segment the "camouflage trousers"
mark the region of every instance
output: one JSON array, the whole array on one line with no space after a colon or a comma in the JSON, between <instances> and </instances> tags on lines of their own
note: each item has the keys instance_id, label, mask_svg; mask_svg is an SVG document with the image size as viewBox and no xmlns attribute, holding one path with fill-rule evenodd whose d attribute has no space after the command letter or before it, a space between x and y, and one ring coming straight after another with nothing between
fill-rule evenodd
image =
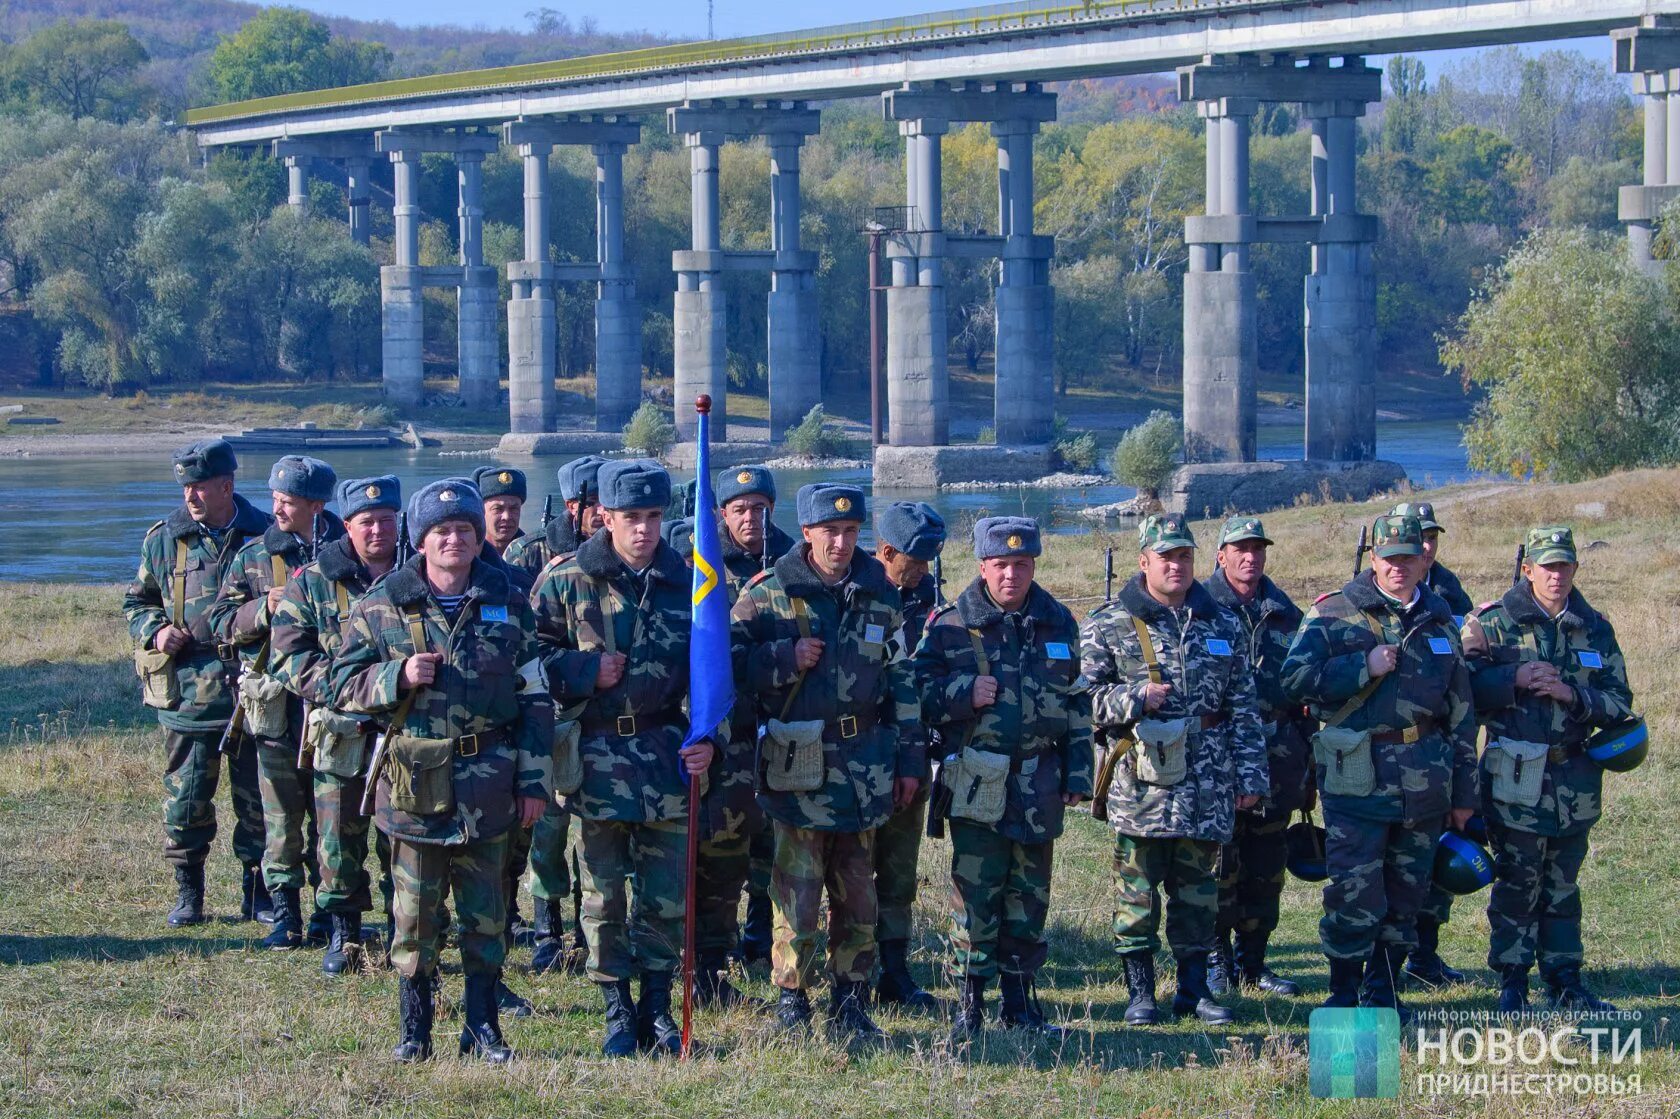
<instances>
[{"instance_id":1,"label":"camouflage trousers","mask_svg":"<svg viewBox=\"0 0 1680 1119\"><path fill-rule=\"evenodd\" d=\"M1248 934L1271 934L1279 923L1279 902L1285 884L1288 857L1286 835L1290 820L1289 813L1262 816L1251 812L1237 812L1232 840L1221 847L1217 869L1219 896L1218 934L1221 939L1229 932Z\"/></svg>"},{"instance_id":2,"label":"camouflage trousers","mask_svg":"<svg viewBox=\"0 0 1680 1119\"><path fill-rule=\"evenodd\" d=\"M1324 915L1320 922L1321 943L1326 956L1333 959L1366 959L1378 941L1412 948L1416 946L1415 920L1432 879L1435 848L1441 831L1440 820L1422 824L1370 820L1342 815L1326 808L1326 863L1330 877L1323 892Z\"/></svg>"},{"instance_id":3,"label":"camouflage trousers","mask_svg":"<svg viewBox=\"0 0 1680 1119\"><path fill-rule=\"evenodd\" d=\"M1454 895L1432 882L1418 914L1419 920L1430 919L1438 925L1446 925L1450 919Z\"/></svg>"},{"instance_id":4,"label":"camouflage trousers","mask_svg":"<svg viewBox=\"0 0 1680 1119\"><path fill-rule=\"evenodd\" d=\"M258 762L259 789L263 810L265 841L262 864L264 880L268 889L315 887L321 882L316 856L318 841L311 769L298 768L296 744L283 741L260 740L255 746Z\"/></svg>"},{"instance_id":5,"label":"camouflage trousers","mask_svg":"<svg viewBox=\"0 0 1680 1119\"><path fill-rule=\"evenodd\" d=\"M879 915L876 930L877 941L909 940L912 930L912 910L917 893L920 846L924 833L929 794L925 782L913 802L903 810L894 812L887 822L876 830L874 864Z\"/></svg>"},{"instance_id":6,"label":"camouflage trousers","mask_svg":"<svg viewBox=\"0 0 1680 1119\"><path fill-rule=\"evenodd\" d=\"M217 749L220 732L190 734L164 729L165 761L163 814L165 862L178 866L203 865L218 829L214 801L224 762ZM246 741L235 755L227 759L228 784L234 822L232 841L233 852L243 866L257 866L263 859L264 832L263 811L258 786L256 748Z\"/></svg>"},{"instance_id":7,"label":"camouflage trousers","mask_svg":"<svg viewBox=\"0 0 1680 1119\"><path fill-rule=\"evenodd\" d=\"M773 983L782 989L807 989L816 986L819 943L823 922L823 895L827 892L827 957L829 974L834 981L869 982L875 964L877 909L874 868L875 831L843 832L800 828L774 820L775 854L770 889L775 912L771 965Z\"/></svg>"},{"instance_id":8,"label":"camouflage trousers","mask_svg":"<svg viewBox=\"0 0 1680 1119\"><path fill-rule=\"evenodd\" d=\"M1217 842L1182 838L1148 838L1118 833L1112 868L1117 898L1113 920L1116 951L1122 954L1159 951L1163 891L1166 903L1165 933L1176 959L1213 951L1218 907L1218 888L1215 871L1221 845Z\"/></svg>"},{"instance_id":9,"label":"camouflage trousers","mask_svg":"<svg viewBox=\"0 0 1680 1119\"><path fill-rule=\"evenodd\" d=\"M702 957L709 953L726 953L736 946L739 934L739 906L750 868L751 835L743 832L739 834L722 834L699 844L696 865L696 953Z\"/></svg>"},{"instance_id":10,"label":"camouflage trousers","mask_svg":"<svg viewBox=\"0 0 1680 1119\"><path fill-rule=\"evenodd\" d=\"M1583 959L1582 906L1578 878L1590 845L1587 831L1561 836L1545 836L1505 826L1489 818L1489 837L1494 859L1494 879L1487 909L1491 932L1488 965L1496 970L1506 965L1532 966L1538 959L1539 971L1549 979L1562 967L1581 964Z\"/></svg>"},{"instance_id":11,"label":"camouflage trousers","mask_svg":"<svg viewBox=\"0 0 1680 1119\"><path fill-rule=\"evenodd\" d=\"M511 829L508 856L508 863L505 874L505 886L509 912L516 910L519 887L528 867L533 841L534 828L524 828L516 822Z\"/></svg>"},{"instance_id":12,"label":"camouflage trousers","mask_svg":"<svg viewBox=\"0 0 1680 1119\"><path fill-rule=\"evenodd\" d=\"M390 841L384 834L371 827L371 819L360 812L365 782L361 777L346 778L316 770L314 774L313 791L318 838L317 859L321 878L315 895L316 908L344 913L364 912L372 908L370 876L366 868L370 831L373 835L380 868L380 887L386 910L390 910L393 896Z\"/></svg>"},{"instance_id":13,"label":"camouflage trousers","mask_svg":"<svg viewBox=\"0 0 1680 1119\"><path fill-rule=\"evenodd\" d=\"M582 819L579 823L583 901L582 922L589 945L588 974L594 982L609 982L632 977L638 972L670 973L680 962L684 939L687 822L630 823Z\"/></svg>"},{"instance_id":14,"label":"camouflage trousers","mask_svg":"<svg viewBox=\"0 0 1680 1119\"><path fill-rule=\"evenodd\" d=\"M405 978L435 971L446 931L440 924L445 895L454 894L457 939L465 975L497 974L505 959L505 897L503 881L509 836L505 833L491 838L455 845L414 843L391 836L395 928L390 955L392 965Z\"/></svg>"},{"instance_id":15,"label":"camouflage trousers","mask_svg":"<svg viewBox=\"0 0 1680 1119\"><path fill-rule=\"evenodd\" d=\"M1023 844L1010 840L988 826L961 819L949 820L952 852L952 915L951 919L952 973L954 977L995 977L1000 970L1014 974L1035 975L1048 955L1044 932L1049 905L1053 843Z\"/></svg>"},{"instance_id":16,"label":"camouflage trousers","mask_svg":"<svg viewBox=\"0 0 1680 1119\"><path fill-rule=\"evenodd\" d=\"M567 847L572 813L551 802L531 831L528 856L531 873L530 894L539 903L546 900L560 901L571 895L572 885L570 867L567 861Z\"/></svg>"}]
</instances>

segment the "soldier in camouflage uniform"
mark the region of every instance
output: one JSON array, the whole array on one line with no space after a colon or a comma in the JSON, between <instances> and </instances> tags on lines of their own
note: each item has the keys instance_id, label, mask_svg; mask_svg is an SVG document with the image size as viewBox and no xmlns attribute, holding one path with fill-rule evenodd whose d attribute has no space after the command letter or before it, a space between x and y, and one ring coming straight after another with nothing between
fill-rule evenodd
<instances>
[{"instance_id":1,"label":"soldier in camouflage uniform","mask_svg":"<svg viewBox=\"0 0 1680 1119\"><path fill-rule=\"evenodd\" d=\"M1449 607L1420 583L1424 573L1422 528L1416 517L1377 517L1372 530L1373 567L1315 603L1294 640L1284 667L1284 690L1325 726L1314 739L1316 781L1324 808L1328 881L1320 936L1330 965L1330 1007L1385 1006L1401 1010L1394 984L1414 939L1415 918L1431 879L1436 845L1444 823L1461 830L1476 804L1476 728L1467 672Z\"/></svg>"},{"instance_id":2,"label":"soldier in camouflage uniform","mask_svg":"<svg viewBox=\"0 0 1680 1119\"><path fill-rule=\"evenodd\" d=\"M794 540L773 522L777 492L773 473L764 466L743 466L718 472L714 492L719 507L720 541L732 605L747 583L796 546ZM772 946L772 907L769 890L774 853L773 830L751 795L752 759L756 758L757 726L748 704L737 704L733 715L731 741L727 749L732 755L744 751L748 756L746 822L748 853L746 880L746 919L740 930L737 951L744 964L769 960ZM731 920L737 904L731 901ZM730 773L739 771L732 763Z\"/></svg>"},{"instance_id":3,"label":"soldier in camouflage uniform","mask_svg":"<svg viewBox=\"0 0 1680 1119\"><path fill-rule=\"evenodd\" d=\"M531 830L529 886L534 905L532 971L543 972L568 961L574 969L581 969L588 947L581 924L575 929L572 944L568 947L563 915L563 902L576 888L567 856L571 814L556 800ZM592 454L563 465L556 473L565 510L539 535L524 536L512 541L504 559L528 572L537 582L551 563L570 558L601 525L598 480L599 469L607 460Z\"/></svg>"},{"instance_id":4,"label":"soldier in camouflage uniform","mask_svg":"<svg viewBox=\"0 0 1680 1119\"><path fill-rule=\"evenodd\" d=\"M443 930L434 926L446 890L454 895L465 988L460 1051L498 1064L513 1058L499 1027L496 990L506 950L504 870L510 830L534 822L549 800L553 710L542 672L533 611L504 572L481 559L484 526L481 500L476 491L452 478L423 488L409 500L408 528L417 556L384 577L352 609L344 643L330 670L333 708L390 724L376 766L375 824L391 841L396 894L391 961L399 973L402 1039L392 1056L403 1063L429 1057L437 965Z\"/></svg>"},{"instance_id":5,"label":"soldier in camouflage uniform","mask_svg":"<svg viewBox=\"0 0 1680 1119\"><path fill-rule=\"evenodd\" d=\"M684 942L689 775L706 773L716 751L705 739L685 749L691 578L688 568L658 534L671 486L667 472L649 459L612 462L600 469L599 482L606 523L573 557L548 567L534 595L544 667L563 720L578 723L583 783L565 794L566 808L579 818L585 925L590 940L588 975L601 987L606 1007L605 1055L630 1057L639 1049L678 1053L682 1036L670 1013L672 977ZM631 1003L631 977L640 974L640 999Z\"/></svg>"},{"instance_id":6,"label":"soldier in camouflage uniform","mask_svg":"<svg viewBox=\"0 0 1680 1119\"><path fill-rule=\"evenodd\" d=\"M1264 805L1256 811L1236 814L1233 837L1221 850L1219 865L1219 916L1210 985L1216 994L1230 993L1240 983L1271 993L1299 996L1299 984L1275 974L1266 964L1267 943L1279 920L1279 901L1286 878L1287 846L1284 834L1295 811L1310 811L1316 799L1310 769L1309 727L1299 705L1283 693L1281 670L1303 613L1265 573L1268 549L1272 544L1259 517L1240 515L1228 519L1222 528L1215 570L1202 584L1213 600L1236 616L1243 629L1249 667L1255 678L1257 708L1265 735L1270 786Z\"/></svg>"},{"instance_id":7,"label":"soldier in camouflage uniform","mask_svg":"<svg viewBox=\"0 0 1680 1119\"><path fill-rule=\"evenodd\" d=\"M1408 978L1431 987L1462 983L1466 978L1463 972L1446 964L1439 953L1440 930L1450 919L1453 894L1433 880L1416 920L1416 946L1408 957L1405 970ZM1462 626L1466 617L1472 613L1474 602L1464 589L1459 578L1438 559L1439 539L1446 530L1436 518L1431 502L1413 502L1397 504L1388 514L1392 516L1412 516L1418 519L1423 529L1426 572L1422 584L1437 594L1447 604L1456 625Z\"/></svg>"},{"instance_id":8,"label":"soldier in camouflage uniform","mask_svg":"<svg viewBox=\"0 0 1680 1119\"><path fill-rule=\"evenodd\" d=\"M222 767L217 745L233 712L233 651L220 649L209 625L209 614L223 575L242 545L266 531L271 519L233 490L237 461L229 444L219 439L195 443L173 455L173 477L183 490L183 505L149 529L143 541L137 575L124 594L123 609L132 639L139 650L169 655L158 678L173 681L180 699L158 711L166 752L164 775L164 856L173 868L179 895L166 920L173 928L204 922L204 863L216 832L214 798ZM255 751L235 743L227 758L229 793L234 817L233 848L243 867L243 918L273 920L260 870L264 838Z\"/></svg>"},{"instance_id":9,"label":"soldier in camouflage uniform","mask_svg":"<svg viewBox=\"0 0 1680 1119\"><path fill-rule=\"evenodd\" d=\"M279 684L273 671L271 622L289 578L314 558L320 547L343 536L343 522L324 507L333 496L337 478L329 464L307 456L287 455L274 463L269 479L275 521L260 538L248 542L233 560L210 612L210 625L219 640L237 649L241 665L241 690ZM248 707L245 728L255 745L265 824L264 880L273 900L274 926L262 944L272 950L292 950L305 943L300 894L306 881L312 890L320 883L316 854L318 840L309 763L302 750L305 710L301 698L283 690L271 702L281 720L270 734L253 724ZM330 928L327 912L317 906L310 919L307 940L311 947L326 945Z\"/></svg>"},{"instance_id":10,"label":"soldier in camouflage uniform","mask_svg":"<svg viewBox=\"0 0 1680 1119\"><path fill-rule=\"evenodd\" d=\"M963 989L953 1034L959 1041L976 1039L983 1027L985 987L1000 972L1003 1024L1058 1040L1064 1031L1048 1022L1036 998L1033 979L1047 956L1044 928L1049 904L1053 844L1063 831L1065 809L1089 798L1093 782L1089 697L1080 674L1079 627L1072 614L1033 580L1042 542L1036 521L997 516L977 522L973 537L980 573L955 602L934 611L914 658L924 721L943 730L944 741L959 748L943 765L941 804L949 808L952 851L952 970ZM995 765L995 795L974 797L979 783L967 784L966 759L982 757Z\"/></svg>"},{"instance_id":11,"label":"soldier in camouflage uniform","mask_svg":"<svg viewBox=\"0 0 1680 1119\"><path fill-rule=\"evenodd\" d=\"M937 1009L937 1001L917 984L908 967L911 915L917 891L919 856L928 808L930 771L924 770L916 798L904 809L896 812L877 830L874 862L879 913L876 932L881 967L875 995L881 1005L895 1005L924 1013ZM909 658L919 645L924 628L940 597L930 564L940 555L946 539L946 523L932 507L923 502L896 502L879 511L876 521L876 558L903 599L903 628L892 636L892 655ZM931 758L932 738L924 728L924 755Z\"/></svg>"},{"instance_id":12,"label":"soldier in camouflage uniform","mask_svg":"<svg viewBox=\"0 0 1680 1119\"><path fill-rule=\"evenodd\" d=\"M1140 526L1139 574L1123 586L1116 600L1093 613L1081 627L1082 669L1091 691L1092 722L1119 750L1106 803L1109 822L1117 830L1114 869L1118 897L1115 922L1116 947L1123 957L1130 996L1127 1024L1153 1024L1157 1019L1154 966L1162 905L1157 890L1166 889L1167 935L1177 962L1177 988L1171 1009L1175 1015L1193 1014L1212 1025L1233 1021L1232 1011L1215 1001L1207 981L1218 913L1217 861L1221 846L1232 839L1236 812L1252 810L1269 791L1266 745L1258 714L1246 634L1236 616L1216 603L1193 577L1195 541L1182 514L1148 516Z\"/></svg>"},{"instance_id":13,"label":"soldier in camouflage uniform","mask_svg":"<svg viewBox=\"0 0 1680 1119\"><path fill-rule=\"evenodd\" d=\"M324 973L335 976L355 969L362 937L362 913L372 907L367 861L369 824L362 810L369 738L375 729L371 721L332 709L330 682L331 662L343 643L350 610L395 563L401 485L393 475L342 481L335 496L347 535L326 545L287 585L272 620L272 674L312 709L314 724L303 731L310 737L320 879L315 898L315 911L328 913L332 921L331 937L321 966ZM380 832L376 841L388 935L393 929L389 840Z\"/></svg>"},{"instance_id":14,"label":"soldier in camouflage uniform","mask_svg":"<svg viewBox=\"0 0 1680 1119\"><path fill-rule=\"evenodd\" d=\"M748 704L758 720L775 720L780 737L761 742L758 776L759 802L774 823L775 857L771 886L775 917L772 977L780 992L776 1016L786 1030L806 1030L812 1014L808 991L817 979L817 946L826 889L828 900L828 961L833 990L827 1018L831 1032L859 1037L882 1037L866 1010L874 961L877 909L873 864L875 829L914 800L926 764L913 681L907 661L893 657L889 638L902 626L901 599L877 561L855 548L866 511L863 492L853 486L814 484L800 489L796 504L805 542L777 560L768 573L750 582L734 604L732 644L738 704Z\"/></svg>"},{"instance_id":15,"label":"soldier in camouflage uniform","mask_svg":"<svg viewBox=\"0 0 1680 1119\"><path fill-rule=\"evenodd\" d=\"M1522 580L1494 604L1481 610L1465 644L1477 648L1469 664L1477 711L1487 728L1489 748L1482 755L1482 798L1496 871L1488 911L1492 935L1487 963L1501 974L1500 1011L1516 1012L1526 1008L1529 971L1537 959L1555 1009L1602 1012L1615 1009L1592 994L1582 981L1581 901L1577 879L1588 850L1590 829L1601 813L1603 772L1582 748L1593 730L1631 718L1632 695L1613 626L1574 587L1578 561L1571 529L1560 525L1534 528L1527 535ZM1541 767L1541 779L1523 779L1520 766Z\"/></svg>"}]
</instances>

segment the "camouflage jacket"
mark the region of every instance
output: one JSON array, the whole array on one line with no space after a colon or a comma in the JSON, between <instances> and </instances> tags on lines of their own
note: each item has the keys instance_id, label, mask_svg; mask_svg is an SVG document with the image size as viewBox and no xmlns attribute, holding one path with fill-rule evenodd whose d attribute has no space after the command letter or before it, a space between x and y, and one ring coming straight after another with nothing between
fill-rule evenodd
<instances>
[{"instance_id":1,"label":"camouflage jacket","mask_svg":"<svg viewBox=\"0 0 1680 1119\"><path fill-rule=\"evenodd\" d=\"M1632 699L1623 657L1611 624L1573 590L1562 614L1553 620L1535 602L1527 584L1519 584L1478 614L1489 643L1489 653L1469 660L1476 709L1491 739L1508 738L1560 747L1567 754L1561 761L1546 761L1540 801L1532 807L1495 802L1484 786L1484 809L1512 828L1552 836L1582 831L1600 816L1603 770L1582 752L1583 743L1598 728L1626 719L1632 714ZM1575 703L1568 705L1515 688L1515 675L1521 662L1543 660L1557 667L1563 680L1575 689Z\"/></svg>"},{"instance_id":2,"label":"camouflage jacket","mask_svg":"<svg viewBox=\"0 0 1680 1119\"><path fill-rule=\"evenodd\" d=\"M1458 624L1462 625L1462 619L1473 611L1474 602L1465 590L1456 574L1440 562L1434 562L1422 582L1444 600Z\"/></svg>"},{"instance_id":3,"label":"camouflage jacket","mask_svg":"<svg viewBox=\"0 0 1680 1119\"><path fill-rule=\"evenodd\" d=\"M1243 603L1229 584L1221 568L1202 582L1212 599L1237 616L1247 635L1248 664L1254 676L1258 712L1266 737L1270 789L1265 812L1270 817L1287 816L1301 808L1314 779L1309 738L1316 726L1304 715L1301 705L1285 693L1282 677L1284 661L1303 616L1300 608L1268 577L1264 577L1255 599Z\"/></svg>"},{"instance_id":4,"label":"camouflage jacket","mask_svg":"<svg viewBox=\"0 0 1680 1119\"><path fill-rule=\"evenodd\" d=\"M163 727L191 734L220 730L233 715L231 682L237 663L219 659L218 643L210 624L210 613L223 577L246 542L265 533L271 518L235 493L235 518L218 545L215 537L190 517L184 505L149 529L143 541L137 575L124 594L123 609L134 645L149 647L157 632L172 621L176 592L184 593L182 626L192 634L191 643L173 658L182 701L174 708L157 713ZM179 543L186 543L185 563L178 573L176 563Z\"/></svg>"},{"instance_id":5,"label":"camouflage jacket","mask_svg":"<svg viewBox=\"0 0 1680 1119\"><path fill-rule=\"evenodd\" d=\"M566 798L566 807L583 818L634 823L686 820L688 779L678 754L689 725L682 706L688 690L691 572L675 550L662 543L646 573L638 577L627 568L613 549L610 533L604 529L593 534L572 558L549 565L533 595L542 657L551 692L563 716L580 722L584 782L577 793ZM608 690L595 689L601 655L609 650L603 605L611 599L612 649L628 657L622 680Z\"/></svg>"},{"instance_id":6,"label":"camouflage jacket","mask_svg":"<svg viewBox=\"0 0 1680 1119\"><path fill-rule=\"evenodd\" d=\"M481 559L488 565L499 568L507 576L519 594L529 597L534 588L535 576L524 567L510 563L487 540L481 548Z\"/></svg>"},{"instance_id":7,"label":"camouflage jacket","mask_svg":"<svg viewBox=\"0 0 1680 1119\"><path fill-rule=\"evenodd\" d=\"M735 540L720 515L718 521L720 545L732 597L738 596L746 583L768 568L764 556L745 551ZM795 547L796 541L771 521L769 525L765 551L770 565Z\"/></svg>"},{"instance_id":8,"label":"camouflage jacket","mask_svg":"<svg viewBox=\"0 0 1680 1119\"><path fill-rule=\"evenodd\" d=\"M219 640L236 647L243 668L249 670L270 636L271 617L266 597L267 591L276 585L273 564L275 556L281 560L289 579L305 566L309 546L276 525L270 525L262 536L249 542L240 550L226 576L210 612L211 627ZM344 524L333 512L322 511L319 544L324 546L344 536Z\"/></svg>"},{"instance_id":9,"label":"camouflage jacket","mask_svg":"<svg viewBox=\"0 0 1680 1119\"><path fill-rule=\"evenodd\" d=\"M823 721L826 772L823 786L809 793L775 792L765 784L762 757L757 765L759 802L769 816L795 827L857 833L877 827L891 816L894 779L900 777L920 778L927 768L913 678L908 659L892 656L888 638L902 625L901 598L876 560L860 551L855 553L847 576L837 587L827 587L808 562L808 546L802 544L778 559L769 572L750 582L734 604L732 641L737 704L748 704L757 720ZM800 631L792 600L802 601L812 636L825 642L820 661L807 673L791 706L784 708L790 690L800 677L793 658Z\"/></svg>"},{"instance_id":10,"label":"camouflage jacket","mask_svg":"<svg viewBox=\"0 0 1680 1119\"><path fill-rule=\"evenodd\" d=\"M415 698L402 728L409 734L433 738L480 736L471 754L458 749L451 761L455 812L422 815L400 812L389 806L390 768L383 766L377 788L375 822L382 832L414 843L461 844L500 835L517 820L515 796L549 798L554 711L541 675L534 613L500 569L475 561L465 599L451 622L427 584L425 556L417 556L381 579L352 609L343 644L330 669L331 706L346 713L389 718L401 702L400 674L403 662L417 652L409 630L410 611L418 611L429 651L444 655L435 680Z\"/></svg>"},{"instance_id":11,"label":"camouflage jacket","mask_svg":"<svg viewBox=\"0 0 1680 1119\"><path fill-rule=\"evenodd\" d=\"M558 558L566 558L575 553L580 544L572 527L569 515L563 512L553 519L544 532L537 534L522 534L510 543L502 558L509 564L527 572L535 584L551 561Z\"/></svg>"},{"instance_id":12,"label":"camouflage jacket","mask_svg":"<svg viewBox=\"0 0 1680 1119\"><path fill-rule=\"evenodd\" d=\"M946 743L1009 755L1012 759L1004 816L993 828L1014 842L1036 844L1059 838L1064 828L1064 793L1091 794L1093 777L1089 698L1080 674L1079 627L1069 610L1035 583L1020 611L1004 614L976 578L955 601L935 611L915 652L914 669L925 723L943 728ZM978 711L972 706L973 683L978 675L991 675L999 681L996 702ZM982 673L975 646L978 640L987 662Z\"/></svg>"},{"instance_id":13,"label":"camouflage jacket","mask_svg":"<svg viewBox=\"0 0 1680 1119\"><path fill-rule=\"evenodd\" d=\"M1124 585L1115 601L1096 610L1081 626L1082 671L1090 689L1092 724L1121 748L1139 719L1191 719L1186 775L1174 785L1151 784L1138 779L1135 750L1128 749L1116 763L1107 805L1110 823L1122 834L1153 838L1177 837L1226 843L1233 833L1236 797L1269 793L1266 746L1259 717L1245 631L1235 616L1219 606L1201 585L1193 583L1182 607L1175 610L1149 596L1140 573ZM1163 705L1153 714L1145 712L1144 692L1150 678L1133 618L1146 626L1164 681L1172 685Z\"/></svg>"},{"instance_id":14,"label":"camouflage jacket","mask_svg":"<svg viewBox=\"0 0 1680 1119\"><path fill-rule=\"evenodd\" d=\"M1379 590L1369 570L1314 603L1292 645L1283 671L1286 694L1309 707L1317 720L1326 721L1371 682L1365 654L1377 644L1399 644L1400 662L1340 725L1350 730L1403 731L1426 719L1432 726L1414 743L1374 744L1372 750L1376 778L1372 794L1362 797L1322 795L1326 806L1346 815L1376 820L1426 821L1444 816L1449 809L1477 806L1476 728L1468 673L1449 607L1440 597L1420 585L1416 602L1405 611ZM1322 791L1325 777L1320 766L1317 778Z\"/></svg>"},{"instance_id":15,"label":"camouflage jacket","mask_svg":"<svg viewBox=\"0 0 1680 1119\"><path fill-rule=\"evenodd\" d=\"M331 662L343 645L351 608L370 590L374 582L346 536L322 547L317 558L289 581L271 623L272 656L271 673L300 698L315 706L331 706Z\"/></svg>"},{"instance_id":16,"label":"camouflage jacket","mask_svg":"<svg viewBox=\"0 0 1680 1119\"><path fill-rule=\"evenodd\" d=\"M907 589L899 588L903 612L903 623L899 630L889 636L889 656L909 659L914 655L935 607L936 588L932 575L927 575L915 586ZM924 740L924 753L929 767L919 776L924 783L931 778L932 761L944 758L943 738L939 729L933 724L925 722L917 728Z\"/></svg>"}]
</instances>

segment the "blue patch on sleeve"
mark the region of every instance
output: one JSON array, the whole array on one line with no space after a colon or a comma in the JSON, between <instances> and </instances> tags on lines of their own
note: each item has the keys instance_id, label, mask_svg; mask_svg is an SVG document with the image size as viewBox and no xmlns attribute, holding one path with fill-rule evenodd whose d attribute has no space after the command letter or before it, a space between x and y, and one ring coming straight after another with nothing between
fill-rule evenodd
<instances>
[{"instance_id":1,"label":"blue patch on sleeve","mask_svg":"<svg viewBox=\"0 0 1680 1119\"><path fill-rule=\"evenodd\" d=\"M1217 656L1232 656L1232 650L1229 642L1223 639L1209 638L1206 643L1207 650L1211 654Z\"/></svg>"},{"instance_id":2,"label":"blue patch on sleeve","mask_svg":"<svg viewBox=\"0 0 1680 1119\"><path fill-rule=\"evenodd\" d=\"M1581 665L1587 668L1600 669L1604 666L1600 653L1594 651L1582 650L1577 654Z\"/></svg>"},{"instance_id":3,"label":"blue patch on sleeve","mask_svg":"<svg viewBox=\"0 0 1680 1119\"><path fill-rule=\"evenodd\" d=\"M865 641L869 643L880 644L885 640L885 634L884 627L878 624L867 624L865 631Z\"/></svg>"},{"instance_id":4,"label":"blue patch on sleeve","mask_svg":"<svg viewBox=\"0 0 1680 1119\"><path fill-rule=\"evenodd\" d=\"M1451 616L1455 626L1461 629L1464 625L1465 621L1465 616L1456 614Z\"/></svg>"},{"instance_id":5,"label":"blue patch on sleeve","mask_svg":"<svg viewBox=\"0 0 1680 1119\"><path fill-rule=\"evenodd\" d=\"M1047 660L1072 660L1070 648L1067 643L1049 642L1045 645Z\"/></svg>"},{"instance_id":6,"label":"blue patch on sleeve","mask_svg":"<svg viewBox=\"0 0 1680 1119\"><path fill-rule=\"evenodd\" d=\"M1436 655L1440 655L1444 656L1453 654L1453 648L1450 640L1443 637L1430 637L1429 644L1432 652Z\"/></svg>"},{"instance_id":7,"label":"blue patch on sleeve","mask_svg":"<svg viewBox=\"0 0 1680 1119\"><path fill-rule=\"evenodd\" d=\"M482 604L480 614L481 621L506 623L509 619L508 610L505 605L493 606Z\"/></svg>"}]
</instances>

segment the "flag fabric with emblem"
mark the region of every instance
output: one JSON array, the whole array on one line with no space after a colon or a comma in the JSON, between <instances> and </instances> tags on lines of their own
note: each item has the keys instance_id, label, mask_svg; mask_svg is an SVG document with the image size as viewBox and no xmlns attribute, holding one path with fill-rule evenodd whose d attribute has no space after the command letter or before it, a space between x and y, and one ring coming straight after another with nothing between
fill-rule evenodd
<instances>
[{"instance_id":1,"label":"flag fabric with emblem","mask_svg":"<svg viewBox=\"0 0 1680 1119\"><path fill-rule=\"evenodd\" d=\"M709 413L698 415L698 449L693 541L693 575L691 605L692 630L690 642L690 727L684 747L712 735L725 720L735 700L730 651L730 618L727 588L720 574L724 569L709 461Z\"/></svg>"}]
</instances>

